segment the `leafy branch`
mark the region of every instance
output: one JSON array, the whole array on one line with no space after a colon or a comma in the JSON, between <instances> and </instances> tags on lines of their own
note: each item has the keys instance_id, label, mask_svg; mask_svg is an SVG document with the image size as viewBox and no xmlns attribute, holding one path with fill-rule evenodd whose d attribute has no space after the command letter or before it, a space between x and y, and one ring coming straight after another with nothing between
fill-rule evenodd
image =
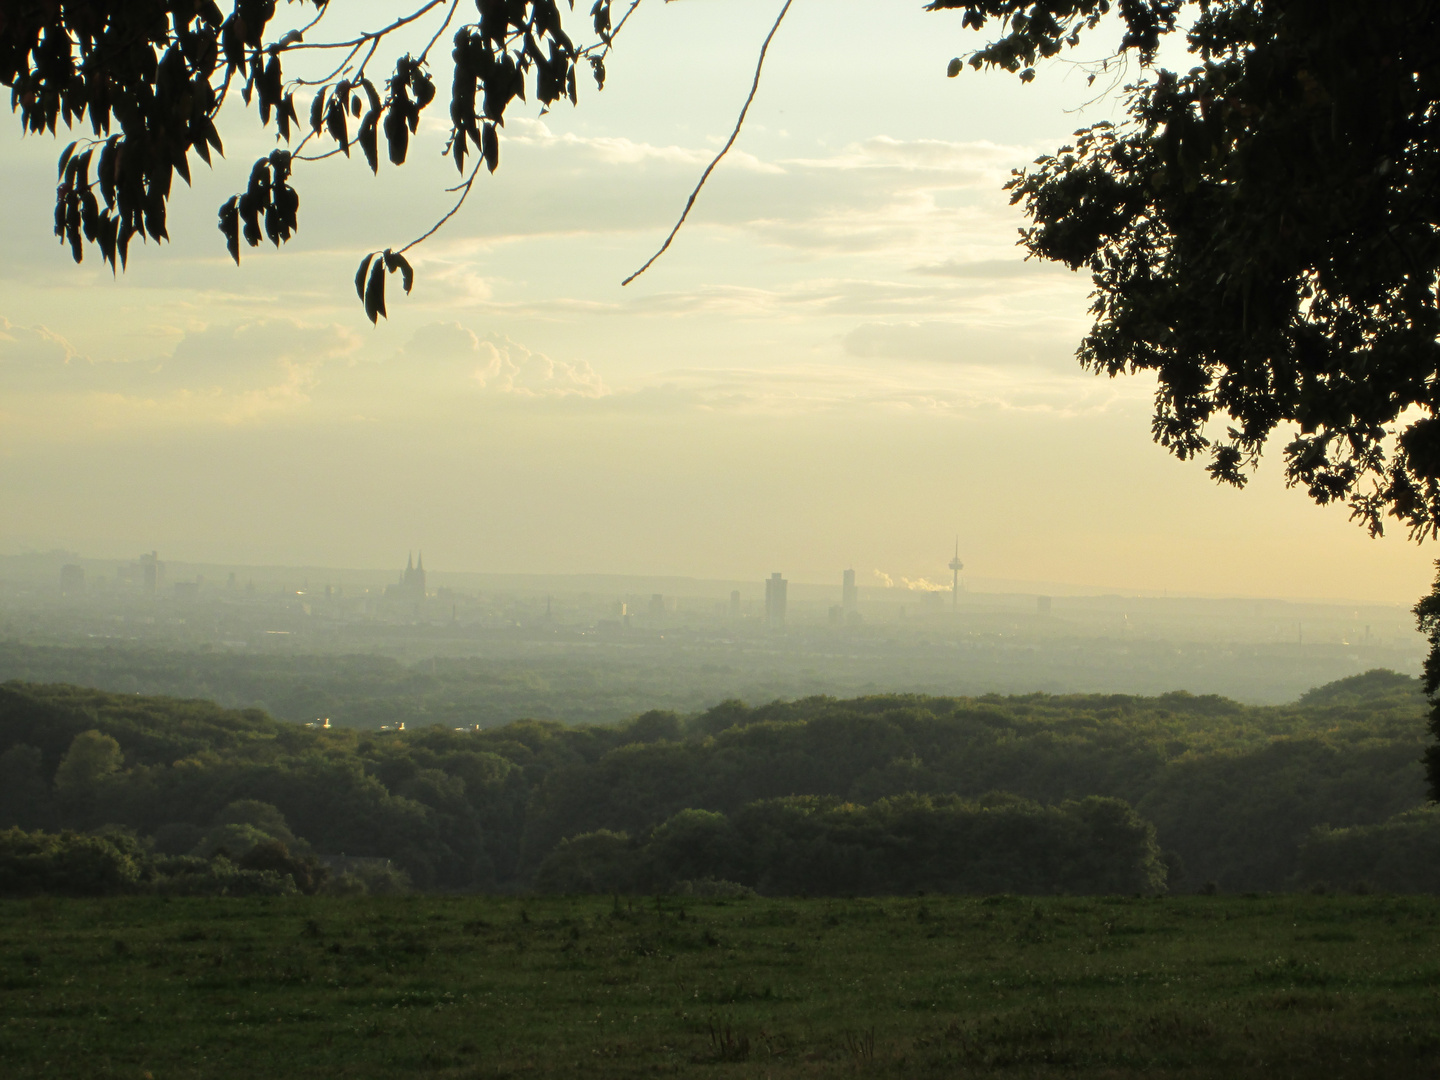
<instances>
[{"instance_id":1,"label":"leafy branch","mask_svg":"<svg viewBox=\"0 0 1440 1080\"><path fill-rule=\"evenodd\" d=\"M438 97L428 55L458 18L460 0L428 0L385 24L349 37L309 40L329 11L329 0L288 0L315 11L299 28L275 31L276 0L230 0L228 15L215 0L178 4L164 0L14 0L0 8L0 83L10 88L24 131L39 134L89 122L94 138L77 138L60 153L54 231L78 263L91 243L115 272L127 266L131 241L168 239L166 216L175 174L190 183L190 153L211 165L211 154L225 154L216 119L232 85L283 145L253 164L246 189L222 203L217 220L230 256L239 264L242 246L286 243L298 229L300 197L291 180L297 164L344 155L357 145L373 174L379 171L381 137L390 163L403 166L423 112ZM402 253L429 238L456 215L471 190L482 162L492 174L499 165L500 135L509 106L535 98L545 110L562 99L577 102L577 70L584 66L603 90L606 58L640 0L630 0L618 22L612 22L613 0L595 0L588 15L595 42L579 47L564 27L560 0L474 0L478 18L453 29L450 136L443 149L464 179L457 202L432 228L405 247L367 255L361 299L372 322L385 313L384 283L387 273L400 273L407 293L414 277ZM432 25L427 44L418 55L394 55L390 77L374 80L366 72L397 32ZM295 77L284 70L291 60L343 51L343 58L314 77ZM313 87L303 124L297 97ZM331 144L321 152L302 153L313 142ZM479 155L467 170L467 155Z\"/></svg>"}]
</instances>

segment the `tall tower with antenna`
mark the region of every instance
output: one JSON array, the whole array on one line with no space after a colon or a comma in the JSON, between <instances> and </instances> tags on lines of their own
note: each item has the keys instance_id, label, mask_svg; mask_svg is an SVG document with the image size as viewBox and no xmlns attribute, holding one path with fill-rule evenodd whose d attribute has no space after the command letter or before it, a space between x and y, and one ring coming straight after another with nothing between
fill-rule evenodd
<instances>
[{"instance_id":1,"label":"tall tower with antenna","mask_svg":"<svg viewBox=\"0 0 1440 1080\"><path fill-rule=\"evenodd\" d=\"M953 577L952 588L952 607L958 608L959 574L963 568L963 564L959 557L958 550L958 536L957 534L954 556L948 565L952 572Z\"/></svg>"}]
</instances>

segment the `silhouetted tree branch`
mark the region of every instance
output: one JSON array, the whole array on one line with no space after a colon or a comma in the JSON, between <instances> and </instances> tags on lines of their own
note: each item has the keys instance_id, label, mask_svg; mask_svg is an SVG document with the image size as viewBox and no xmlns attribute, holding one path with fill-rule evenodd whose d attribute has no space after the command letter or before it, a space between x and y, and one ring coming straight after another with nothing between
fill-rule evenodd
<instances>
[{"instance_id":1,"label":"silhouetted tree branch","mask_svg":"<svg viewBox=\"0 0 1440 1080\"><path fill-rule=\"evenodd\" d=\"M761 48L750 90L740 112L733 130L726 143L706 168L688 199L678 220L659 249L636 271L621 282L623 288L647 271L668 249L687 218L701 190L715 168L733 146L740 132L751 104L757 92L766 54L773 38L790 7L792 0L786 0Z\"/></svg>"},{"instance_id":2,"label":"silhouetted tree branch","mask_svg":"<svg viewBox=\"0 0 1440 1080\"><path fill-rule=\"evenodd\" d=\"M89 122L92 134L69 143L60 156L54 230L78 263L91 243L113 270L127 266L132 239L168 240L167 211L174 176L190 183L190 153L208 164L225 149L215 120L233 84L285 146L254 162L246 189L221 205L218 224L233 260L266 238L278 247L298 229L299 194L291 184L296 164L360 150L371 170L378 173L382 135L387 158L403 165L422 113L438 95L427 57L458 15L459 0L428 0L379 27L348 37L313 39L329 10L328 0L289 0L315 12L303 25L278 31L275 0L232 0L224 10L215 0L13 0L0 8L0 83L9 87L24 130L39 134ZM401 253L433 234L463 206L482 162L491 173L498 167L500 134L508 107L533 95L545 109L562 99L577 101L577 70L585 65L601 89L614 39L640 2L632 0L612 27L612 0L595 0L588 17L596 42L579 47L563 26L561 0L474 0L479 19L454 29L450 135L444 149L464 179L456 206ZM372 322L384 313L385 274L399 271L407 292L414 276L402 254L388 250L367 256L361 297ZM434 29L421 53L393 56L393 73L378 85L366 71L395 34L434 19ZM284 70L291 59L342 51L345 57L316 77L295 77ZM325 153L301 154L313 139L334 143ZM311 88L306 121L302 123L296 94ZM476 167L465 168L469 153L476 153Z\"/></svg>"}]
</instances>

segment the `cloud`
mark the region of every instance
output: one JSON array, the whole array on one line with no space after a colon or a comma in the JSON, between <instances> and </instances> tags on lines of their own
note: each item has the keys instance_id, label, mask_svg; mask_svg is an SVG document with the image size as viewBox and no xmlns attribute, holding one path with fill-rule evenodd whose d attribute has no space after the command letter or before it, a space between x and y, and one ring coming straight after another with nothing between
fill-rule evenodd
<instances>
[{"instance_id":1,"label":"cloud","mask_svg":"<svg viewBox=\"0 0 1440 1080\"><path fill-rule=\"evenodd\" d=\"M84 381L91 365L68 340L43 325L23 326L0 315L0 391L11 393L52 390L58 387L68 387Z\"/></svg>"},{"instance_id":2,"label":"cloud","mask_svg":"<svg viewBox=\"0 0 1440 1080\"><path fill-rule=\"evenodd\" d=\"M974 335L974 328L966 324L939 322L908 322L904 323L867 323L859 325L843 336L842 343L846 355L862 359L890 359L956 362L965 360L970 350L967 346Z\"/></svg>"},{"instance_id":3,"label":"cloud","mask_svg":"<svg viewBox=\"0 0 1440 1080\"><path fill-rule=\"evenodd\" d=\"M1044 276L1073 275L1072 271L1060 264L1036 259L1028 260L1018 256L1010 259L982 259L969 261L947 260L939 263L912 267L910 272L923 275L953 278L990 280L1008 278L1030 278Z\"/></svg>"},{"instance_id":4,"label":"cloud","mask_svg":"<svg viewBox=\"0 0 1440 1080\"><path fill-rule=\"evenodd\" d=\"M713 158L715 150L701 147L661 146L620 137L600 136L583 136L568 132L558 136L541 120L517 118L509 122L507 132L510 142L546 150L572 153L590 162L608 165L631 166L650 163L676 164L687 166L704 166ZM763 161L747 151L733 150L724 159L730 167L761 173L782 174L786 171L781 165Z\"/></svg>"},{"instance_id":5,"label":"cloud","mask_svg":"<svg viewBox=\"0 0 1440 1080\"><path fill-rule=\"evenodd\" d=\"M486 392L528 398L574 397L599 398L611 393L598 373L583 359L572 362L558 361L515 342L503 335L491 333L482 337L457 322L431 324L416 331L404 348L406 359L459 367L470 381Z\"/></svg>"},{"instance_id":6,"label":"cloud","mask_svg":"<svg viewBox=\"0 0 1440 1080\"><path fill-rule=\"evenodd\" d=\"M170 355L152 367L151 376L155 383L194 389L246 389L299 381L313 383L321 366L330 361L349 357L358 351L363 341L354 330L337 324L309 325L291 319L262 319L237 323L212 325L186 332Z\"/></svg>"},{"instance_id":7,"label":"cloud","mask_svg":"<svg viewBox=\"0 0 1440 1080\"><path fill-rule=\"evenodd\" d=\"M117 430L129 427L244 423L307 404L324 363L349 356L360 347L359 336L339 325L310 325L287 319L260 319L237 323L203 325L184 331L168 326L151 327L152 339L179 338L170 353L139 360L94 360L81 357L67 342L43 328L24 328L0 319L0 385L10 394L6 413L38 422L58 406L71 421L66 430Z\"/></svg>"},{"instance_id":8,"label":"cloud","mask_svg":"<svg viewBox=\"0 0 1440 1080\"><path fill-rule=\"evenodd\" d=\"M815 170L892 170L910 172L930 172L943 174L948 183L979 186L1005 182L1016 162L1027 160L1033 153L1022 147L1002 145L987 141L963 142L929 139L902 140L883 135L850 144L833 154L822 157L786 159L784 165Z\"/></svg>"},{"instance_id":9,"label":"cloud","mask_svg":"<svg viewBox=\"0 0 1440 1080\"><path fill-rule=\"evenodd\" d=\"M889 417L917 418L923 416L991 419L1008 413L1060 418L1144 408L1154 393L1153 379L1135 378L1120 380L1097 378L1080 370L1071 358L1068 369L1060 371L1017 362L1006 365L968 362L931 366L909 365L863 366L841 360L799 363L793 361L764 367L699 367L647 373L628 385L616 386L604 397L591 400L608 411L645 415L728 414L770 418L845 415L874 419Z\"/></svg>"},{"instance_id":10,"label":"cloud","mask_svg":"<svg viewBox=\"0 0 1440 1080\"><path fill-rule=\"evenodd\" d=\"M53 368L70 364L76 357L76 351L67 340L43 326L21 326L0 315L0 368Z\"/></svg>"},{"instance_id":11,"label":"cloud","mask_svg":"<svg viewBox=\"0 0 1440 1080\"><path fill-rule=\"evenodd\" d=\"M982 364L1014 369L1028 367L1071 373L1077 370L1073 352L1084 332L1083 324L1043 308L1011 308L1004 305L966 305L956 303L951 310L952 319L862 323L841 335L841 347L846 355L864 361L889 361L932 364Z\"/></svg>"},{"instance_id":12,"label":"cloud","mask_svg":"<svg viewBox=\"0 0 1440 1080\"><path fill-rule=\"evenodd\" d=\"M1001 190L1012 166L1034 156L1028 149L988 143L898 139L878 135L818 156L767 159L733 148L710 178L686 227L690 235L702 231L741 232L766 244L808 254L892 251L913 264L917 259L939 262L958 247L986 234L994 248L1004 251L1013 244L1014 217ZM554 133L542 122L518 118L507 127L507 143L518 151L507 158L503 177L487 189L487 210L468 217L463 238L458 231L431 249L436 252L475 246L532 242L539 237L664 233L715 152L712 146L657 145L625 138Z\"/></svg>"}]
</instances>

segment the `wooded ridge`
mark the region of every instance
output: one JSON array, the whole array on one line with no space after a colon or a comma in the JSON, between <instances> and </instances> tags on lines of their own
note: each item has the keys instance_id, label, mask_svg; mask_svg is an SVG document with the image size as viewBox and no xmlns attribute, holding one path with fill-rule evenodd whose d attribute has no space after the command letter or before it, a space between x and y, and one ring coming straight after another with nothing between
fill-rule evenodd
<instances>
[{"instance_id":1,"label":"wooded ridge","mask_svg":"<svg viewBox=\"0 0 1440 1080\"><path fill-rule=\"evenodd\" d=\"M889 695L842 700L820 697L753 707L731 700L689 717L650 711L614 727L524 721L482 730L441 727L377 732L300 726L203 701L120 695L70 686L11 683L0 686L0 828L12 829L6 850L38 851L34 830L128 837L133 857L244 860L255 847L289 856L384 860L424 890L661 891L725 886L779 894L1145 892L1278 890L1322 884L1410 891L1440 888L1413 853L1440 846L1440 817L1424 807L1425 702L1416 679L1378 670L1320 687L1288 707L1247 707L1219 697L1090 695L959 698Z\"/></svg>"}]
</instances>

